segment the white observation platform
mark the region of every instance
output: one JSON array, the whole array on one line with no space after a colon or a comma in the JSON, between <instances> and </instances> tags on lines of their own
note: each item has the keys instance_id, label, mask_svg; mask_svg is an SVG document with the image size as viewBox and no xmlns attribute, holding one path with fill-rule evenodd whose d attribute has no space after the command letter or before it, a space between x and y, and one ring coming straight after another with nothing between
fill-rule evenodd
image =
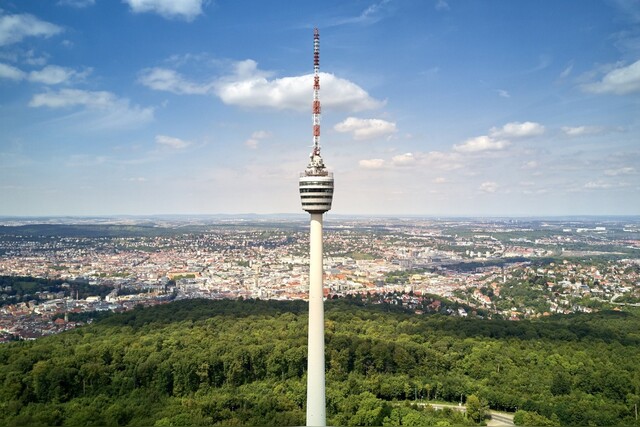
<instances>
[{"instance_id":1,"label":"white observation platform","mask_svg":"<svg viewBox=\"0 0 640 427\"><path fill-rule=\"evenodd\" d=\"M302 209L311 214L316 213L324 213L330 210L332 204L334 185L333 174L327 171L319 154L314 151L311 155L310 162L306 170L300 174L299 185L302 207Z\"/></svg>"}]
</instances>

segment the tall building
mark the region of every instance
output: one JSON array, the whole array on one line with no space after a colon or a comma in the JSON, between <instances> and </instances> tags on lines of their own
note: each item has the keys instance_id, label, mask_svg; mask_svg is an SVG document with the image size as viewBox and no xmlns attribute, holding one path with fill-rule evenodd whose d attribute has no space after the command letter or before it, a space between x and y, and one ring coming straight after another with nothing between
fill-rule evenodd
<instances>
[{"instance_id":1,"label":"tall building","mask_svg":"<svg viewBox=\"0 0 640 427\"><path fill-rule=\"evenodd\" d=\"M314 29L314 75L312 111L313 115L313 148L310 156L310 160L304 172L300 174L299 185L302 209L310 213L310 259L309 282L309 311L307 389L307 403L306 426L326 426L325 379L325 370L323 284L323 214L331 209L334 185L333 174L327 171L321 156L319 140L320 136L320 116L321 112L319 96L320 85L319 66L319 31Z\"/></svg>"}]
</instances>

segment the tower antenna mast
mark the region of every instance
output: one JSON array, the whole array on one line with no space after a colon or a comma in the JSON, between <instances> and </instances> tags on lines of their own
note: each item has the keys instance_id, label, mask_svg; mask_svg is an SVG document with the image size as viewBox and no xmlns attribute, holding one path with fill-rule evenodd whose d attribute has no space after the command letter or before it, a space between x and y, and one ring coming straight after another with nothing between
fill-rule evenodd
<instances>
[{"instance_id":1,"label":"tower antenna mast","mask_svg":"<svg viewBox=\"0 0 640 427\"><path fill-rule=\"evenodd\" d=\"M312 112L313 112L313 154L320 155L320 146L319 142L320 138L320 124L321 108L319 96L320 86L319 63L319 31L316 27L314 30L314 73L313 96Z\"/></svg>"}]
</instances>

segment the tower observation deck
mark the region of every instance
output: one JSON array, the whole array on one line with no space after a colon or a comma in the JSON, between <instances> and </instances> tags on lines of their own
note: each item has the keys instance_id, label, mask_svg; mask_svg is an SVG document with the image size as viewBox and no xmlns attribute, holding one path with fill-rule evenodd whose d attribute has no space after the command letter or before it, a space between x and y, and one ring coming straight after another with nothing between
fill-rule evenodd
<instances>
[{"instance_id":1,"label":"tower observation deck","mask_svg":"<svg viewBox=\"0 0 640 427\"><path fill-rule=\"evenodd\" d=\"M319 95L320 86L319 65L319 33L317 29L314 30L314 73L313 96L312 113L313 111L313 149L310 155L310 160L308 165L304 172L300 174L299 183L299 187L302 205L302 209L312 214L317 213L321 214L330 210L332 202L334 186L333 174L327 171L321 156L319 140L320 136L320 119L321 109Z\"/></svg>"}]
</instances>

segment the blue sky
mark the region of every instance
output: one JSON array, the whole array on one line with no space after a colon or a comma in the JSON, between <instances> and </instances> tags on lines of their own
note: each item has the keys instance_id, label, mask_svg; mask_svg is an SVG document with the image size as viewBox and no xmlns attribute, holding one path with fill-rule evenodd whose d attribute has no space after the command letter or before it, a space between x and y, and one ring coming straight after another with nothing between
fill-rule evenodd
<instances>
[{"instance_id":1,"label":"blue sky","mask_svg":"<svg viewBox=\"0 0 640 427\"><path fill-rule=\"evenodd\" d=\"M332 214L515 215L627 215L640 213L640 0L456 1L452 0L292 1L196 0L69 0L29 1L7 0L0 3L0 215L56 215L274 213L301 212L296 178L306 165L312 140L311 124L313 27L321 29L322 154L337 183Z\"/></svg>"}]
</instances>

